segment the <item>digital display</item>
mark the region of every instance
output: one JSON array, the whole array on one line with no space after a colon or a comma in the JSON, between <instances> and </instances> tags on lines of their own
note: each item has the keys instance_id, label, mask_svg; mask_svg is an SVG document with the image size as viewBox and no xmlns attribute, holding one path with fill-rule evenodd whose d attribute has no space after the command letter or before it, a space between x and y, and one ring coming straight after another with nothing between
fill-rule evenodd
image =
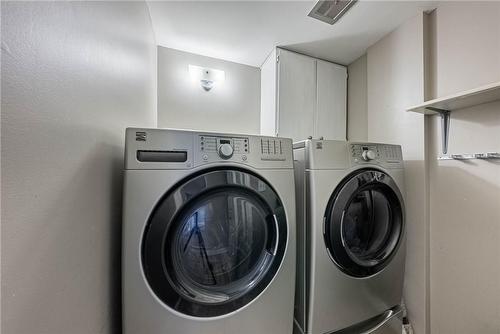
<instances>
[{"instance_id":1,"label":"digital display","mask_svg":"<svg viewBox=\"0 0 500 334\"><path fill-rule=\"evenodd\" d=\"M363 150L369 150L369 148L367 147L362 147Z\"/></svg>"},{"instance_id":2,"label":"digital display","mask_svg":"<svg viewBox=\"0 0 500 334\"><path fill-rule=\"evenodd\" d=\"M219 140L220 144L230 144L230 140L225 139L221 139Z\"/></svg>"}]
</instances>

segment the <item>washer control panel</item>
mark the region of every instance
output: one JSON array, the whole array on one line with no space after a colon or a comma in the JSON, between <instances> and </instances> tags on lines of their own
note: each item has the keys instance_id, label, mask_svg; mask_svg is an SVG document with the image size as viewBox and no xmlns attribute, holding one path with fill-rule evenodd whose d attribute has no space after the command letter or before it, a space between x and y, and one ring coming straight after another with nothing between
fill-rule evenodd
<instances>
[{"instance_id":1,"label":"washer control panel","mask_svg":"<svg viewBox=\"0 0 500 334\"><path fill-rule=\"evenodd\" d=\"M246 163L254 163L259 160L263 162L270 161L283 162L290 158L290 144L286 139L269 137L262 137L252 136L246 137L220 136L207 134L198 136L198 150L201 162L204 163L219 161L230 161Z\"/></svg>"},{"instance_id":2,"label":"washer control panel","mask_svg":"<svg viewBox=\"0 0 500 334\"><path fill-rule=\"evenodd\" d=\"M284 153L283 141L279 138L260 138L260 147L262 156L262 160L270 160L283 161L287 158Z\"/></svg>"},{"instance_id":3,"label":"washer control panel","mask_svg":"<svg viewBox=\"0 0 500 334\"><path fill-rule=\"evenodd\" d=\"M240 156L241 160L245 160L246 154L250 153L249 138L243 137L226 137L206 136L202 135L204 136L199 136L199 149L202 153L203 160L212 160L217 157L226 160L230 159L234 156Z\"/></svg>"},{"instance_id":4,"label":"washer control panel","mask_svg":"<svg viewBox=\"0 0 500 334\"><path fill-rule=\"evenodd\" d=\"M402 156L401 147L398 145L381 144L365 143L354 143L350 144L349 151L350 156L353 163L358 164L363 164L367 163L376 164L402 164Z\"/></svg>"},{"instance_id":5,"label":"washer control panel","mask_svg":"<svg viewBox=\"0 0 500 334\"><path fill-rule=\"evenodd\" d=\"M234 165L239 164L256 169L293 169L293 159L292 140L288 138L282 138L252 135L248 134L234 134L167 129L127 128L126 133L125 169L152 169L156 170L165 169L191 169L203 166L211 167L219 164Z\"/></svg>"}]
</instances>

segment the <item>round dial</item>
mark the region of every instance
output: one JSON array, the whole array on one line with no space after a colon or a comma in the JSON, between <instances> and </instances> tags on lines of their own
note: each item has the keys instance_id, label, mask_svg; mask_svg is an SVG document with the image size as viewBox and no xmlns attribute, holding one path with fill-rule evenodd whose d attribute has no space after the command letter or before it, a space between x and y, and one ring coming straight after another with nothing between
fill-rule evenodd
<instances>
[{"instance_id":1,"label":"round dial","mask_svg":"<svg viewBox=\"0 0 500 334\"><path fill-rule=\"evenodd\" d=\"M219 156L224 159L228 159L232 157L233 153L233 148L230 144L224 143L219 146L218 151Z\"/></svg>"},{"instance_id":2,"label":"round dial","mask_svg":"<svg viewBox=\"0 0 500 334\"><path fill-rule=\"evenodd\" d=\"M376 155L374 151L370 150L366 150L362 152L362 156L363 160L367 161L372 160L376 158Z\"/></svg>"}]
</instances>

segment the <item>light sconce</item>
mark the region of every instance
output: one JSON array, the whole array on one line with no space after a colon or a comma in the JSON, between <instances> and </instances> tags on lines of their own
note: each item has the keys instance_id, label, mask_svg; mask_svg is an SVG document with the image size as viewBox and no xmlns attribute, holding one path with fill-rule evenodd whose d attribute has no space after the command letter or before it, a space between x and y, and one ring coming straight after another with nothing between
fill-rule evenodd
<instances>
[{"instance_id":1,"label":"light sconce","mask_svg":"<svg viewBox=\"0 0 500 334\"><path fill-rule=\"evenodd\" d=\"M194 65L189 65L189 74L193 81L200 83L202 88L206 91L210 91L215 84L219 84L225 81L225 72L221 70L206 68Z\"/></svg>"}]
</instances>

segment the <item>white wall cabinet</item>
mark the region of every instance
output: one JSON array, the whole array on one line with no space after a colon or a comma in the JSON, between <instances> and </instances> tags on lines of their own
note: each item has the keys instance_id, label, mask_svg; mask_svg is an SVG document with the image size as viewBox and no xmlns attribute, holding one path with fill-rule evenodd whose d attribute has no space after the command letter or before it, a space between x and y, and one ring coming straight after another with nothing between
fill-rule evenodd
<instances>
[{"instance_id":1,"label":"white wall cabinet","mask_svg":"<svg viewBox=\"0 0 500 334\"><path fill-rule=\"evenodd\" d=\"M296 141L305 139L309 137L340 140L346 140L346 109L347 87L347 71L346 67L289 51L277 48L269 56L261 68L261 134L265 135L289 137Z\"/></svg>"},{"instance_id":2,"label":"white wall cabinet","mask_svg":"<svg viewBox=\"0 0 500 334\"><path fill-rule=\"evenodd\" d=\"M316 93L316 64L315 59L286 51L279 50L278 73L278 84L277 88L278 92L277 134L286 137L291 137L295 140L305 139L309 136L315 136L314 121Z\"/></svg>"}]
</instances>

